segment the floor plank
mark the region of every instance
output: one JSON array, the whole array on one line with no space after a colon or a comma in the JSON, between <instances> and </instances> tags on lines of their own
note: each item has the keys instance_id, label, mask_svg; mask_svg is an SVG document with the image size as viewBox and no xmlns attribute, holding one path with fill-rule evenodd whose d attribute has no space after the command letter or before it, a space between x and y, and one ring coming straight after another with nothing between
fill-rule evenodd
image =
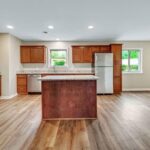
<instances>
[{"instance_id":1,"label":"floor plank","mask_svg":"<svg viewBox=\"0 0 150 150\"><path fill-rule=\"evenodd\" d=\"M150 132L149 128L150 122L150 92L125 92L120 95L107 95L97 96L98 118L97 120L61 120L45 121L41 121L41 95L36 95L18 96L10 100L0 100L0 150L67 150L150 150Z\"/></svg>"}]
</instances>

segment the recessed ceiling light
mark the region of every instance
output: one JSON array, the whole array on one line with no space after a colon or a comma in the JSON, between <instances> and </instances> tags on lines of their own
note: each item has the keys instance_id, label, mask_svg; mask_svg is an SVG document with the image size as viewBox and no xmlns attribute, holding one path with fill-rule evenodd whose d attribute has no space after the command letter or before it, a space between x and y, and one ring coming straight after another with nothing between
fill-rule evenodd
<instances>
[{"instance_id":1,"label":"recessed ceiling light","mask_svg":"<svg viewBox=\"0 0 150 150\"><path fill-rule=\"evenodd\" d=\"M50 25L47 27L50 29L54 29L54 26Z\"/></svg>"},{"instance_id":2,"label":"recessed ceiling light","mask_svg":"<svg viewBox=\"0 0 150 150\"><path fill-rule=\"evenodd\" d=\"M55 39L58 41L61 39L57 38Z\"/></svg>"},{"instance_id":3,"label":"recessed ceiling light","mask_svg":"<svg viewBox=\"0 0 150 150\"><path fill-rule=\"evenodd\" d=\"M90 26L92 25L88 26L88 29L93 29L94 27L95 26Z\"/></svg>"},{"instance_id":4,"label":"recessed ceiling light","mask_svg":"<svg viewBox=\"0 0 150 150\"><path fill-rule=\"evenodd\" d=\"M9 29L13 29L15 28L11 25L10 25L5 26Z\"/></svg>"}]
</instances>

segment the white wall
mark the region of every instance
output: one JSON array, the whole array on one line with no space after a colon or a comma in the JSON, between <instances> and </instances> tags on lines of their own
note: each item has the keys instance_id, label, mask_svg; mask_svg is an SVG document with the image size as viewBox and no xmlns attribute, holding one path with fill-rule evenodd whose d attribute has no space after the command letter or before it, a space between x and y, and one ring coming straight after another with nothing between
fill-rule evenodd
<instances>
[{"instance_id":1,"label":"white wall","mask_svg":"<svg viewBox=\"0 0 150 150\"><path fill-rule=\"evenodd\" d=\"M10 90L9 95L13 95L17 94L16 87L16 72L21 69L20 58L20 49L21 41L17 38L11 35L10 36L10 49L9 64L9 80L10 78L9 86Z\"/></svg>"},{"instance_id":2,"label":"white wall","mask_svg":"<svg viewBox=\"0 0 150 150\"><path fill-rule=\"evenodd\" d=\"M2 77L2 98L6 99L11 97L15 95L16 95L16 74L17 70L20 70L21 68L19 57L20 47L21 41L15 37L9 34L0 34L0 70Z\"/></svg>"},{"instance_id":3,"label":"white wall","mask_svg":"<svg viewBox=\"0 0 150 150\"><path fill-rule=\"evenodd\" d=\"M123 42L123 48L143 48L142 64L143 72L142 74L123 74L123 89L130 90L150 90L150 42Z\"/></svg>"},{"instance_id":4,"label":"white wall","mask_svg":"<svg viewBox=\"0 0 150 150\"><path fill-rule=\"evenodd\" d=\"M2 96L8 96L9 94L9 35L7 34L0 34L0 70L2 77Z\"/></svg>"}]
</instances>

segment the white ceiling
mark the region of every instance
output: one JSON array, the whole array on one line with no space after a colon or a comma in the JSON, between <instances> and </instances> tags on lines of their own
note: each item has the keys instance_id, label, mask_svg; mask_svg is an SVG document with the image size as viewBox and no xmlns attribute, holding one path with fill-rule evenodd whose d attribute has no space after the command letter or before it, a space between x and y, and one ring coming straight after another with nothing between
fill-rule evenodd
<instances>
[{"instance_id":1,"label":"white ceiling","mask_svg":"<svg viewBox=\"0 0 150 150\"><path fill-rule=\"evenodd\" d=\"M0 33L8 32L18 37L23 40L54 41L58 38L63 41L123 41L150 40L150 0L0 0ZM7 29L6 26L7 24L15 26L13 30ZM54 25L54 30L47 29L48 25ZM92 30L87 29L88 25L93 25L95 28ZM41 32L48 31L46 35Z\"/></svg>"}]
</instances>

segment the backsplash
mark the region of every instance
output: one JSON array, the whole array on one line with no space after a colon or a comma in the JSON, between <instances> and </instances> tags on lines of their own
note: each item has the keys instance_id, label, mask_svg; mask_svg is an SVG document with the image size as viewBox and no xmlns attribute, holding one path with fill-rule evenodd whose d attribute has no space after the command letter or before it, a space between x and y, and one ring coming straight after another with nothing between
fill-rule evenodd
<instances>
[{"instance_id":1,"label":"backsplash","mask_svg":"<svg viewBox=\"0 0 150 150\"><path fill-rule=\"evenodd\" d=\"M90 72L88 73L94 72L94 69L91 64L71 64L70 66L64 67L49 67L47 63L45 64L22 64L21 70L18 70L18 72L28 72L32 71L37 72Z\"/></svg>"}]
</instances>

